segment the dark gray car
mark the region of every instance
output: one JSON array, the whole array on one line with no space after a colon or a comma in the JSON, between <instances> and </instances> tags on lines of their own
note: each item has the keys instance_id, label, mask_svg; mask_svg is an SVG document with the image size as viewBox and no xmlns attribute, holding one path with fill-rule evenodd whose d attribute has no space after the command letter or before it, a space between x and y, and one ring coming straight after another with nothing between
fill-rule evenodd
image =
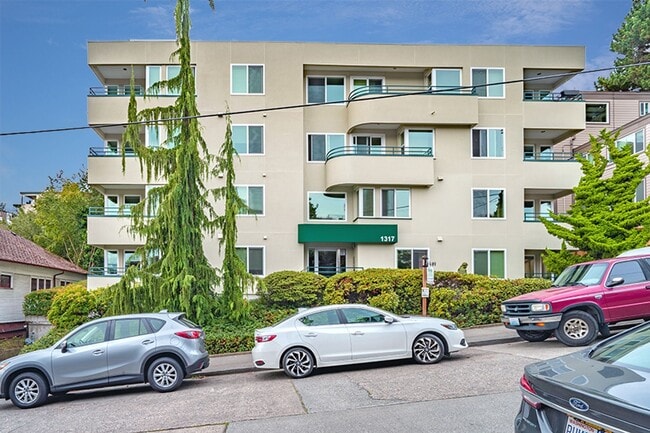
<instances>
[{"instance_id":1,"label":"dark gray car","mask_svg":"<svg viewBox=\"0 0 650 433\"><path fill-rule=\"evenodd\" d=\"M209 356L205 348L203 330L185 317L184 313L173 313L161 312L108 317L83 324L64 337L52 347L17 356L0 362L0 398L9 399L19 408L35 407L44 403L48 394L62 393L73 390L137 383L149 383L154 390L167 393L178 388L186 376L209 366Z\"/></svg>"},{"instance_id":2,"label":"dark gray car","mask_svg":"<svg viewBox=\"0 0 650 433\"><path fill-rule=\"evenodd\" d=\"M521 380L522 400L520 410L515 419L515 433L650 433L650 323L645 323L582 351L526 366L524 375Z\"/></svg>"}]
</instances>

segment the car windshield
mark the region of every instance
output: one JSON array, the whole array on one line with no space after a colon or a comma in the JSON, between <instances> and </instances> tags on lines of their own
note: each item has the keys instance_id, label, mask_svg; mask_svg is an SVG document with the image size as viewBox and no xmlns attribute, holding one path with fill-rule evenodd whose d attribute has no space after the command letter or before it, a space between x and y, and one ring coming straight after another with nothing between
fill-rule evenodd
<instances>
[{"instance_id":1,"label":"car windshield","mask_svg":"<svg viewBox=\"0 0 650 433\"><path fill-rule=\"evenodd\" d=\"M590 353L590 357L595 360L602 362L646 371L650 371L650 326L646 325L624 334L600 346L598 346Z\"/></svg>"},{"instance_id":2,"label":"car windshield","mask_svg":"<svg viewBox=\"0 0 650 433\"><path fill-rule=\"evenodd\" d=\"M580 264L568 267L560 274L554 282L553 286L558 287L580 285L591 285L598 284L601 280L607 268L607 263L592 263L590 264Z\"/></svg>"}]
</instances>

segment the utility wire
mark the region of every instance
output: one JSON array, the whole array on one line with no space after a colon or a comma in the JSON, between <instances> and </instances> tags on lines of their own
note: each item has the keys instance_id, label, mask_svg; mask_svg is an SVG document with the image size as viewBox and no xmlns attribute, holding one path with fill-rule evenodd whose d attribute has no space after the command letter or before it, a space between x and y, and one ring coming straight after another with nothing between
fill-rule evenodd
<instances>
[{"instance_id":1,"label":"utility wire","mask_svg":"<svg viewBox=\"0 0 650 433\"><path fill-rule=\"evenodd\" d=\"M238 115L265 112L269 112L312 107L316 106L348 104L363 101L402 97L406 96L445 93L453 91L474 89L477 88L528 82L553 78L559 78L570 76L630 68L631 67L650 65L650 61L631 64L622 66L618 66L573 72L545 75L534 77L490 83L488 84L465 86L435 90L424 90L419 92L415 92L392 94L385 94L369 97L365 95L363 99L348 99L333 101L314 103L307 103L255 109L236 111L231 111L215 113L164 119L160 119L159 122L177 120L197 119ZM144 120L142 121L102 124L98 124L90 126L84 126L35 130L8 132L0 132L0 137L60 132L64 132L99 128L134 125L150 125L158 122Z\"/></svg>"}]
</instances>

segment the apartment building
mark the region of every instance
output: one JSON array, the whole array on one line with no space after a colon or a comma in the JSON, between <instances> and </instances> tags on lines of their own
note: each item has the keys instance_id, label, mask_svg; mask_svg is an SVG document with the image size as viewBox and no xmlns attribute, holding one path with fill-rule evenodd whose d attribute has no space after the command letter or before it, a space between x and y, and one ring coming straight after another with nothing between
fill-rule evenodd
<instances>
[{"instance_id":1,"label":"apartment building","mask_svg":"<svg viewBox=\"0 0 650 433\"><path fill-rule=\"evenodd\" d=\"M251 273L262 276L280 270L307 270L328 275L355 269L419 267L423 256L434 262L436 270L456 270L465 262L470 272L513 278L544 271L540 256L544 248L559 249L560 242L549 235L536 217L547 211L550 202L570 193L580 178L579 166L568 153L555 152L552 147L585 129L585 104L578 92L553 92L584 67L584 47L512 46L400 45L254 42L192 42L198 108L203 116L225 112L227 105L232 115L233 139L240 156L236 166L238 190L249 206L248 214L238 216L238 251ZM105 249L105 266L90 270L89 289L114 283L127 266L139 262L133 251L143 242L127 231L129 207L146 197L148 190L165 179L148 183L136 158L127 154L124 173L120 156L123 127L110 125L126 122L132 66L134 70L139 108L171 104L174 92L144 98L149 85L178 73L178 65L170 64L170 54L177 48L173 41L89 42L88 63L100 82L88 95L88 121L99 136L88 157L88 180L105 195L105 207L90 210L88 221L88 243ZM217 116L201 118L204 139L215 154L224 140L226 118ZM150 146L160 146L165 139L155 126L142 127L141 139ZM215 267L221 264L217 238L205 238L205 253ZM207 187L219 187L223 178L209 179Z\"/></svg>"}]
</instances>

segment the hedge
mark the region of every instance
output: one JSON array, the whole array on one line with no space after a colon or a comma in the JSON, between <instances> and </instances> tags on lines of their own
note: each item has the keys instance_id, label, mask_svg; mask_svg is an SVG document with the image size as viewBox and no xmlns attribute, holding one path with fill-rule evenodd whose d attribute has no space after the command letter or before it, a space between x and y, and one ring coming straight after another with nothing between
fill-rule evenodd
<instances>
[{"instance_id":1,"label":"hedge","mask_svg":"<svg viewBox=\"0 0 650 433\"><path fill-rule=\"evenodd\" d=\"M47 316L49 310L51 306L54 297L62 288L57 286L56 288L39 290L31 292L26 295L25 296L22 307L24 315L28 316L32 315L37 316Z\"/></svg>"},{"instance_id":2,"label":"hedge","mask_svg":"<svg viewBox=\"0 0 650 433\"><path fill-rule=\"evenodd\" d=\"M321 304L323 292L327 279L319 274L309 272L287 271L278 271L267 276L262 280L258 290L258 294L262 303L268 306L278 308L288 308L311 307Z\"/></svg>"}]
</instances>

